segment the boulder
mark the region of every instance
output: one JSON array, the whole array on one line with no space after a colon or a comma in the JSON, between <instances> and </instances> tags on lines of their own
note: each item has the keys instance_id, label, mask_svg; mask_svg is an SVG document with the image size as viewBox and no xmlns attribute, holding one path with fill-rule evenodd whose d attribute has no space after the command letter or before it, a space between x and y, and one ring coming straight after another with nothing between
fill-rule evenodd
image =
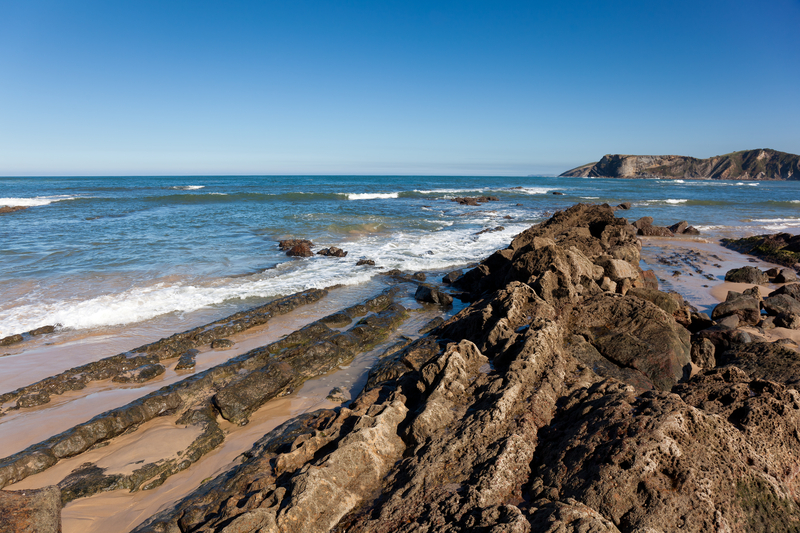
<instances>
[{"instance_id":1,"label":"boulder","mask_svg":"<svg viewBox=\"0 0 800 533\"><path fill-rule=\"evenodd\" d=\"M309 244L305 243L300 243L290 248L286 253L287 256L294 257L309 257L313 255L313 253L310 248Z\"/></svg>"},{"instance_id":2,"label":"boulder","mask_svg":"<svg viewBox=\"0 0 800 533\"><path fill-rule=\"evenodd\" d=\"M780 270L778 274L775 277L775 283L789 283L796 282L797 278L796 271L792 269L785 268Z\"/></svg>"},{"instance_id":3,"label":"boulder","mask_svg":"<svg viewBox=\"0 0 800 533\"><path fill-rule=\"evenodd\" d=\"M616 206L618 210L619 209L624 210L630 210L632 205L631 202L622 202Z\"/></svg>"},{"instance_id":4,"label":"boulder","mask_svg":"<svg viewBox=\"0 0 800 533\"><path fill-rule=\"evenodd\" d=\"M766 297L763 301L763 306L767 313L767 314L775 316L796 315L800 315L800 301L797 300L786 294L778 294L778 295Z\"/></svg>"},{"instance_id":5,"label":"boulder","mask_svg":"<svg viewBox=\"0 0 800 533\"><path fill-rule=\"evenodd\" d=\"M14 334L0 339L0 346L5 346L18 343L24 340L23 336L19 334Z\"/></svg>"},{"instance_id":6,"label":"boulder","mask_svg":"<svg viewBox=\"0 0 800 533\"><path fill-rule=\"evenodd\" d=\"M725 281L739 283L762 284L766 284L769 280L767 275L758 268L750 266L746 266L744 267L730 270L725 275Z\"/></svg>"},{"instance_id":7,"label":"boulder","mask_svg":"<svg viewBox=\"0 0 800 533\"><path fill-rule=\"evenodd\" d=\"M361 259L357 261L356 266L360 266L364 265L371 266L375 266L375 261L370 259Z\"/></svg>"},{"instance_id":8,"label":"boulder","mask_svg":"<svg viewBox=\"0 0 800 533\"><path fill-rule=\"evenodd\" d=\"M175 370L185 370L194 368L196 364L196 355L200 353L199 350L194 349L190 349L185 352L179 357L179 361L176 365Z\"/></svg>"},{"instance_id":9,"label":"boulder","mask_svg":"<svg viewBox=\"0 0 800 533\"><path fill-rule=\"evenodd\" d=\"M442 278L442 282L447 284L451 284L455 282L459 278L463 275L463 271L459 269L459 270L452 271L447 274Z\"/></svg>"},{"instance_id":10,"label":"boulder","mask_svg":"<svg viewBox=\"0 0 800 533\"><path fill-rule=\"evenodd\" d=\"M280 240L278 243L279 248L283 251L287 251L299 245L306 245L310 248L313 244L311 240L305 239L288 239L284 240Z\"/></svg>"},{"instance_id":11,"label":"boulder","mask_svg":"<svg viewBox=\"0 0 800 533\"><path fill-rule=\"evenodd\" d=\"M708 338L701 338L692 343L691 354L692 362L702 368L709 369L716 366L715 351L715 346Z\"/></svg>"},{"instance_id":12,"label":"boulder","mask_svg":"<svg viewBox=\"0 0 800 533\"><path fill-rule=\"evenodd\" d=\"M414 296L416 300L424 302L439 304L444 306L451 305L453 301L452 296L441 291L436 288L429 285L420 285L417 289Z\"/></svg>"},{"instance_id":13,"label":"boulder","mask_svg":"<svg viewBox=\"0 0 800 533\"><path fill-rule=\"evenodd\" d=\"M717 321L723 318L735 314L744 322L750 325L756 325L761 319L760 302L758 298L733 291L729 291L726 301L717 305L712 312L711 319Z\"/></svg>"},{"instance_id":14,"label":"boulder","mask_svg":"<svg viewBox=\"0 0 800 533\"><path fill-rule=\"evenodd\" d=\"M691 361L690 353L691 341L689 332L675 321L672 316L651 302L634 296L622 296L603 293L585 302L573 312L572 321L575 333L581 334L606 358L621 367L638 370L651 381L656 388L667 391L684 376L684 369Z\"/></svg>"},{"instance_id":15,"label":"boulder","mask_svg":"<svg viewBox=\"0 0 800 533\"><path fill-rule=\"evenodd\" d=\"M46 325L32 330L28 332L29 335L34 336L53 333L55 330L55 326L50 325Z\"/></svg>"}]
</instances>

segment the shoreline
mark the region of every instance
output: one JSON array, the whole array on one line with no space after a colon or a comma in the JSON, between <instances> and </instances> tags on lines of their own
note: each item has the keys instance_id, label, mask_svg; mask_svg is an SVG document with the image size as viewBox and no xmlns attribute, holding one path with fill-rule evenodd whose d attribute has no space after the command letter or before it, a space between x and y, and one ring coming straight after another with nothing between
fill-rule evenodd
<instances>
[{"instance_id":1,"label":"shoreline","mask_svg":"<svg viewBox=\"0 0 800 533\"><path fill-rule=\"evenodd\" d=\"M445 316L445 323L434 330L431 338L451 338L454 330L474 341L461 340L458 351L467 363L464 371L475 374L471 379L452 390L471 389L476 391L487 384L488 376L500 372L502 366L495 368L481 352L491 357L493 353L511 349L515 344L507 339L526 343L530 340L549 345L545 338L561 335L549 331L541 320L522 327L515 325L520 318L513 306L525 308L533 303L535 311L527 311L533 314L542 313L542 320L555 320L557 315L545 309L550 306L555 306L569 294L581 294L572 290L561 292L551 289L542 273L529 281L538 293L520 297L521 292L534 291L530 287L512 284L496 289L498 295L507 292L508 296L492 296L491 300L483 299L468 307L447 309L416 302L410 293L420 284L407 275L398 275L394 282L400 291L397 298L412 313L410 318L403 318L398 330L365 351L358 352L350 362L341 359L331 366L321 367L322 377L311 377L312 373L296 388L280 389L278 394L243 409L220 399L220 390L230 390L230 384L247 378L234 376L232 381L222 381L213 387L213 396L199 389L182 394L180 403L112 438L104 439L72 456L63 458L52 466L6 486L7 490L34 489L72 479L65 487L88 487L96 492L84 494L69 502L63 507L64 532L69 533L81 531L98 532L136 527L144 519L169 520L172 507L183 505L183 498L195 493L208 482L211 490L221 490L219 474L226 471L230 475L244 475L247 464L260 461L259 456L267 449L253 442L279 438L294 425L328 417L336 418L340 423L349 416L372 417L377 421L380 417L377 413L388 413L393 410L403 411L399 403L421 401L433 402L434 395L424 399L438 379L445 384L445 378L424 378L417 387L423 399L408 398L400 400L397 392L387 395L377 392L381 390L380 380L392 382L422 370L424 364L415 362L415 357L431 357L435 348L427 338L419 333L430 318ZM673 290L682 296L685 302L710 313L710 306L721 301L728 290L742 290L752 285L732 284L722 281L725 271L748 264L766 268L774 265L744 256L706 239L649 237L636 237L641 243L641 253L636 252L641 268L650 267L659 279L659 289L663 291ZM272 317L268 322L226 336L236 342L234 350L214 351L203 345L198 345L196 373L198 377L209 372L216 365L225 366L225 361L241 360L241 366L234 366L242 376L251 375L259 370L247 360L255 361L259 350L266 345L282 344L284 350L292 351L292 345L285 342L297 333L324 323L328 324L330 333L323 333L317 346L322 346L333 338L344 339L355 331L364 331L367 326L392 309L394 296L378 303L379 297L370 301L371 311L364 314L357 303L351 303L350 308L355 315L340 316L345 298L340 294L338 298L318 299L283 315ZM31 429L25 430L25 423L32 427L56 427L42 421L49 415L61 419L62 425L73 427L77 419L92 412L81 407L81 403L117 395L116 405L126 405L130 399L164 388L164 390L186 378L189 374L175 373L173 369L178 357L174 354L165 358L166 373L138 385L118 385L106 380L91 381L84 389L63 394L41 406L23 409L0 418L0 427L7 423L10 431L30 432L30 442L40 442L43 433L37 434ZM562 368L566 375L574 376L559 384L553 382L561 370L547 370L554 375L539 374L528 379L547 381L548 385L540 390L538 384L531 392L536 402L550 402L540 395L549 390L586 386L596 381L598 377L590 378L586 368L572 360L563 360L556 350L548 354L555 369ZM95 484L108 482L117 476L121 479L137 475L139 464L176 463L195 453L190 450L198 441L209 438L216 439L217 444L204 451L197 458L193 455L190 463L164 477L156 467L150 477L136 482L134 489L145 489L128 493L128 487L116 486L110 492L96 491ZM601 266L607 276L617 276L610 285L603 279L605 293L613 293L626 282L631 290L638 290L637 297L618 295L626 302L642 297L651 298L645 277L626 273L625 260L602 256L589 272L600 282L596 272L597 266ZM647 382L655 391L662 387L661 383L672 383L677 377L653 376L636 367L615 369L607 367L612 376L637 386ZM493 270L501 260L507 260L508 250L517 251L539 225L517 236L507 250L500 250L482 263L492 265ZM424 436L436 434L441 424L437 422L424 429L415 421L404 438L409 446L409 439L419 444ZM608 243L618 238L620 253L630 256L632 252L630 238L626 229L616 229L607 236ZM190 405L199 412L211 408L220 410L215 415L216 421L206 418L200 423L178 413ZM486 322L480 327L467 325L479 315L483 321L497 320L499 300L509 316L499 319L507 323L492 330ZM326 395L335 387L348 387L352 404L345 398L344 408L328 400ZM336 426L332 435L323 430L324 439L315 433L309 442L319 439L323 450L327 439L336 438L337 432L351 431L348 424ZM556 253L557 245L546 237L533 237L534 246ZM500 283L491 279L491 268L483 272L483 281L469 279L463 283L482 283L474 286L491 287L485 283ZM441 411L430 412L459 412L458 403L459 394L448 393L449 402L457 402ZM662 313L656 305L637 303L650 313ZM772 330L767 338L792 338L780 331ZM574 247L569 258L586 268L577 258L582 253ZM581 335L593 343L595 333L578 329ZM470 353L471 348L464 343L480 347L479 357ZM422 418L430 407L412 412ZM477 310L487 306L496 305L491 313ZM365 291L351 288L346 291L352 296ZM302 452L304 441L299 438L295 443ZM59 413L59 409L74 414L72 418ZM102 400L104 411L111 406L108 401ZM590 284L583 273L580 283ZM86 463L92 463L94 470L86 470ZM7 400L3 407L7 409L9 404L16 397ZM282 356L283 351L274 351L273 356ZM365 316L359 323L354 317ZM278 367L271 368L271 372L278 372ZM589 206L584 209L603 209ZM580 360L576 352L569 352ZM435 414L447 418L452 415ZM562 277L555 283L564 283ZM659 306L667 305L653 300ZM157 475L163 476L158 483ZM481 272L479 267L472 272ZM583 290L590 290L587 284ZM226 409L233 409L228 415ZM676 277L674 271L681 272Z\"/></svg>"}]
</instances>

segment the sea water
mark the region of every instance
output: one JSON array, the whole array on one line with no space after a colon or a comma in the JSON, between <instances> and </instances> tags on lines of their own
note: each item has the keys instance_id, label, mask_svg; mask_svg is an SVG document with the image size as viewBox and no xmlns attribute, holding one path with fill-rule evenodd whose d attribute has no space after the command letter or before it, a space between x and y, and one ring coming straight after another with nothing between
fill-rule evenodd
<instances>
[{"instance_id":1,"label":"sea water","mask_svg":"<svg viewBox=\"0 0 800 533\"><path fill-rule=\"evenodd\" d=\"M0 337L57 324L62 332L95 332L147 323L169 330L199 321L186 316L214 319L300 290L341 285L369 285L386 269L441 272L469 266L508 244L514 235L560 210L579 202L617 204L631 201L632 209L616 213L631 220L650 215L658 226L686 220L710 240L781 231L800 233L800 184L793 182L763 182L515 177L263 176L223 177L106 177L0 178L0 206L27 206L25 210L0 215ZM289 258L277 246L278 239L301 238L313 240L315 250L336 245L349 253L343 258L325 257ZM491 195L500 199L475 206L459 205L453 197ZM355 266L359 259L372 259L376 266Z\"/></svg>"}]
</instances>

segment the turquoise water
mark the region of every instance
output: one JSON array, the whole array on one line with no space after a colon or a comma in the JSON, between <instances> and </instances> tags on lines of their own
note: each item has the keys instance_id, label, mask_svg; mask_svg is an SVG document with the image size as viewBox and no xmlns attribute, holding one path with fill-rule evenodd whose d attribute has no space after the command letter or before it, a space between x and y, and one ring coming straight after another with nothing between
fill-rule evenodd
<instances>
[{"instance_id":1,"label":"turquoise water","mask_svg":"<svg viewBox=\"0 0 800 533\"><path fill-rule=\"evenodd\" d=\"M368 177L361 176L217 177L190 177L0 178L0 206L26 205L29 209L0 216L0 337L52 323L76 330L139 322L210 307L245 307L279 295L314 287L366 283L382 269L443 271L476 262L509 242L515 234L560 209L578 202L634 203L632 210L617 213L632 219L651 215L657 224L667 225L686 219L710 239L779 231L800 232L800 184L789 182L741 182L523 177ZM277 240L291 237L311 239L318 247L338 246L350 252L346 258L289 259L277 247ZM454 196L496 195L500 200L472 208L451 201ZM377 267L355 267L359 258L375 259ZM504 230L476 235L479 230L504 226Z\"/></svg>"}]
</instances>

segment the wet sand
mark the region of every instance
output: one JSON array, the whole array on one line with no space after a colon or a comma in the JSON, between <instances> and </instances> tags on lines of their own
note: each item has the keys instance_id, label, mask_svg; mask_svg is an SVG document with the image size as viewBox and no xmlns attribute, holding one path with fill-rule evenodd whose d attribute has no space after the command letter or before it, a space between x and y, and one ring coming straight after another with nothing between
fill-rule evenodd
<instances>
[{"instance_id":1,"label":"wet sand","mask_svg":"<svg viewBox=\"0 0 800 533\"><path fill-rule=\"evenodd\" d=\"M237 458L265 434L287 420L307 411L338 406L325 398L334 387L341 387L353 397L363 387L369 370L381 354L401 336L416 337L420 328L442 311L439 307L424 306L406 298L402 302L406 307L415 308L410 317L391 338L374 349L358 356L348 365L335 372L308 381L295 393L269 402L251 416L249 424L241 427L218 418L226 440L187 469L172 476L162 485L150 490L131 493L123 489L78 499L65 506L62 515L64 532L92 532L127 531L194 490L202 483L237 464ZM167 373L143 385L120 386L109 381L93 383L85 389L54 398L50 404L3 417L0 422L0 450L21 449L62 430L118 405L122 405L147 393L186 376L186 372L175 373L170 367ZM8 491L35 488L58 483L74 470L90 462L107 469L105 473L128 473L144 463L177 458L199 434L200 428L176 426L174 417L160 417L143 424L134 432L112 439L107 445L61 461L49 469L7 487ZM273 341L303 325L351 304L338 298L328 299L273 319L265 326L231 337L237 342L235 349L222 351L204 350L197 358L197 371L213 366L233 356ZM353 304L364 299L363 291L355 291ZM463 307L458 305L451 313Z\"/></svg>"}]
</instances>

